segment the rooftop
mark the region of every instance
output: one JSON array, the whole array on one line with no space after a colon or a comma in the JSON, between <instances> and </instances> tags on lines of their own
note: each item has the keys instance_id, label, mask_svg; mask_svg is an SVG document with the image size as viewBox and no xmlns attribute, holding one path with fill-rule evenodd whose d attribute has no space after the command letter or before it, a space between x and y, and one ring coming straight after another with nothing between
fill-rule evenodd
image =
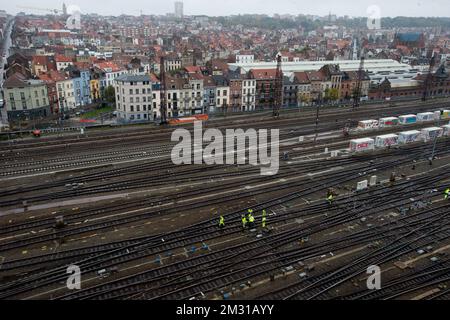
<instances>
[{"instance_id":1,"label":"rooftop","mask_svg":"<svg viewBox=\"0 0 450 320\"><path fill-rule=\"evenodd\" d=\"M150 82L151 78L147 75L133 75L125 74L116 78L115 81L126 82Z\"/></svg>"},{"instance_id":2,"label":"rooftop","mask_svg":"<svg viewBox=\"0 0 450 320\"><path fill-rule=\"evenodd\" d=\"M282 62L282 69L284 73L300 72L305 71L317 71L327 64L338 64L341 71L354 71L359 69L360 64L360 60L344 60L340 61L310 61L288 62ZM364 68L375 73L381 71L411 70L411 66L399 62L391 59L380 59L378 60L365 60ZM240 66L245 73L253 69L276 69L277 63L275 62L264 62L242 63L229 63L230 70L235 70Z\"/></svg>"}]
</instances>

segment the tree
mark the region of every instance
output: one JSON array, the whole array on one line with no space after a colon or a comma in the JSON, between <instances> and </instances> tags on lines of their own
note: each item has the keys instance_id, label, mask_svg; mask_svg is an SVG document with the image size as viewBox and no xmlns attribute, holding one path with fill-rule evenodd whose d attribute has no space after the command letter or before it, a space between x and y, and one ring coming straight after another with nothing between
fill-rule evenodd
<instances>
[{"instance_id":1,"label":"tree","mask_svg":"<svg viewBox=\"0 0 450 320\"><path fill-rule=\"evenodd\" d=\"M336 88L332 88L330 89L326 89L325 91L325 95L324 97L325 101L329 101L333 102L339 99L339 92Z\"/></svg>"},{"instance_id":2,"label":"tree","mask_svg":"<svg viewBox=\"0 0 450 320\"><path fill-rule=\"evenodd\" d=\"M116 102L115 90L113 86L109 85L111 86L106 87L104 93L105 100L110 104L112 105L113 104Z\"/></svg>"}]
</instances>

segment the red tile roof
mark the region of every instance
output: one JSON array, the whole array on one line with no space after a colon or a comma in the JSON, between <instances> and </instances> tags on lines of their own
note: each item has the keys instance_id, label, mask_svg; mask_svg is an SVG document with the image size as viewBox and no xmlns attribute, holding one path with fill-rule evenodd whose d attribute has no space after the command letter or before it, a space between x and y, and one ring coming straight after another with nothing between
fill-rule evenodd
<instances>
[{"instance_id":1,"label":"red tile roof","mask_svg":"<svg viewBox=\"0 0 450 320\"><path fill-rule=\"evenodd\" d=\"M72 58L62 55L56 55L55 57L55 61L58 62L71 62L73 61Z\"/></svg>"},{"instance_id":2,"label":"red tile roof","mask_svg":"<svg viewBox=\"0 0 450 320\"><path fill-rule=\"evenodd\" d=\"M191 73L201 73L201 68L198 66L186 66L185 68L186 72Z\"/></svg>"},{"instance_id":3,"label":"red tile roof","mask_svg":"<svg viewBox=\"0 0 450 320\"><path fill-rule=\"evenodd\" d=\"M253 76L254 79L260 80L271 79L275 79L276 77L276 69L252 69L250 71Z\"/></svg>"},{"instance_id":4,"label":"red tile roof","mask_svg":"<svg viewBox=\"0 0 450 320\"><path fill-rule=\"evenodd\" d=\"M117 72L121 70L114 62L106 61L102 62L100 62L96 63L96 67L105 71L108 69L112 70L107 72Z\"/></svg>"}]
</instances>

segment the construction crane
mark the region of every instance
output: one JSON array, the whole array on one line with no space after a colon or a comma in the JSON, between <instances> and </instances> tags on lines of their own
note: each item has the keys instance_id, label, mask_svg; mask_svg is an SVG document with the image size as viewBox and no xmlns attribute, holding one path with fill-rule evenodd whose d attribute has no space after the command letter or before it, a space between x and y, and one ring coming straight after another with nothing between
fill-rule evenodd
<instances>
[{"instance_id":1,"label":"construction crane","mask_svg":"<svg viewBox=\"0 0 450 320\"><path fill-rule=\"evenodd\" d=\"M365 58L361 54L360 64L357 75L357 81L355 90L353 96L353 110L357 109L360 105L361 96L362 92L362 85L364 74L364 62Z\"/></svg>"},{"instance_id":2,"label":"construction crane","mask_svg":"<svg viewBox=\"0 0 450 320\"><path fill-rule=\"evenodd\" d=\"M426 101L428 98L430 89L432 82L432 74L436 61L434 53L433 52L433 56L432 56L430 61L428 73L425 80L424 85L424 89L422 99L422 101Z\"/></svg>"},{"instance_id":3,"label":"construction crane","mask_svg":"<svg viewBox=\"0 0 450 320\"><path fill-rule=\"evenodd\" d=\"M45 11L50 12L56 15L60 13L63 13L63 11L58 9L53 9L37 7L27 6L22 6L18 5L17 7L21 9L25 9L41 11Z\"/></svg>"},{"instance_id":4,"label":"construction crane","mask_svg":"<svg viewBox=\"0 0 450 320\"><path fill-rule=\"evenodd\" d=\"M273 116L277 118L279 117L280 113L280 109L283 103L283 80L282 63L282 59L281 55L277 55L277 63L275 79L274 101L273 110Z\"/></svg>"},{"instance_id":5,"label":"construction crane","mask_svg":"<svg viewBox=\"0 0 450 320\"><path fill-rule=\"evenodd\" d=\"M160 61L160 99L161 107L160 105L161 119L160 124L162 125L166 125L167 123L167 90L166 81L165 64L165 60L163 56L161 56Z\"/></svg>"}]
</instances>

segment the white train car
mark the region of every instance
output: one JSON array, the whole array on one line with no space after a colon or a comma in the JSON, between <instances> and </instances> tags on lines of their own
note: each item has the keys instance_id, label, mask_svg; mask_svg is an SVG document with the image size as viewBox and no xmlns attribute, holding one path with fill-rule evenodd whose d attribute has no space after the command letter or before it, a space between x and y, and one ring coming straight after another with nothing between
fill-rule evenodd
<instances>
[{"instance_id":1,"label":"white train car","mask_svg":"<svg viewBox=\"0 0 450 320\"><path fill-rule=\"evenodd\" d=\"M382 128L396 126L399 124L399 120L398 117L387 117L385 118L380 118L379 121L379 127Z\"/></svg>"},{"instance_id":2,"label":"white train car","mask_svg":"<svg viewBox=\"0 0 450 320\"><path fill-rule=\"evenodd\" d=\"M405 115L399 116L399 123L402 124L415 124L417 121L417 117L418 116L410 114L412 115Z\"/></svg>"},{"instance_id":3,"label":"white train car","mask_svg":"<svg viewBox=\"0 0 450 320\"><path fill-rule=\"evenodd\" d=\"M441 111L435 111L434 114L434 120L440 120L441 118Z\"/></svg>"},{"instance_id":4,"label":"white train car","mask_svg":"<svg viewBox=\"0 0 450 320\"><path fill-rule=\"evenodd\" d=\"M446 125L445 125L442 127L443 131L443 136L450 136L450 124Z\"/></svg>"},{"instance_id":5,"label":"white train car","mask_svg":"<svg viewBox=\"0 0 450 320\"><path fill-rule=\"evenodd\" d=\"M385 135L377 136L375 140L375 146L378 148L383 148L387 147L394 146L398 145L399 137L398 135L394 134L387 134Z\"/></svg>"},{"instance_id":6,"label":"white train car","mask_svg":"<svg viewBox=\"0 0 450 320\"><path fill-rule=\"evenodd\" d=\"M444 129L439 127L429 127L431 128L426 128L421 130L421 139L426 142L426 141L433 140L436 138L442 137Z\"/></svg>"},{"instance_id":7,"label":"white train car","mask_svg":"<svg viewBox=\"0 0 450 320\"><path fill-rule=\"evenodd\" d=\"M435 120L435 114L432 112L424 112L422 113L418 113L417 116L417 122L424 122L431 121Z\"/></svg>"},{"instance_id":8,"label":"white train car","mask_svg":"<svg viewBox=\"0 0 450 320\"><path fill-rule=\"evenodd\" d=\"M399 144L405 144L415 142L419 140L421 132L417 130L412 130L410 131L400 132L399 134L399 138L398 140Z\"/></svg>"},{"instance_id":9,"label":"white train car","mask_svg":"<svg viewBox=\"0 0 450 320\"><path fill-rule=\"evenodd\" d=\"M358 129L361 130L368 130L378 128L378 120L363 120L358 122Z\"/></svg>"},{"instance_id":10,"label":"white train car","mask_svg":"<svg viewBox=\"0 0 450 320\"><path fill-rule=\"evenodd\" d=\"M374 150L375 143L373 138L362 138L360 139L355 139L350 141L350 151L353 152L360 152Z\"/></svg>"}]
</instances>

